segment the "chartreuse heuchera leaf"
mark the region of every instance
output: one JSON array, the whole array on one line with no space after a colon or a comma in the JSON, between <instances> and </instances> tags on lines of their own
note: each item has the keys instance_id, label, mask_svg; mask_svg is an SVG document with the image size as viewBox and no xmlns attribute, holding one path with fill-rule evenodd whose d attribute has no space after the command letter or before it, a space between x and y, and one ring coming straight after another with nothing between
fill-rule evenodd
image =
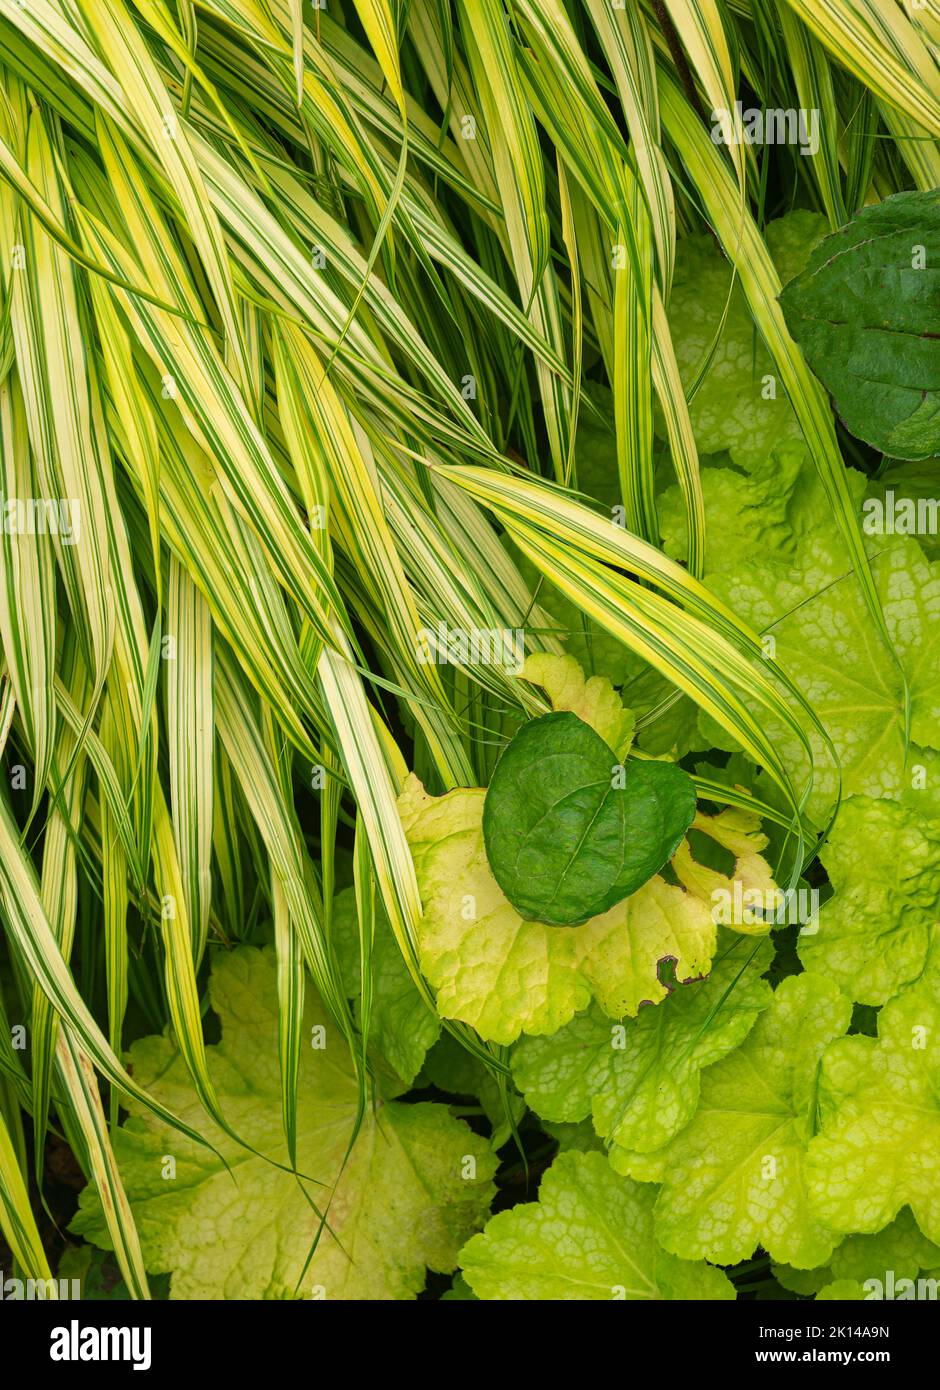
<instances>
[{"instance_id":1,"label":"chartreuse heuchera leaf","mask_svg":"<svg viewBox=\"0 0 940 1390\"><path fill-rule=\"evenodd\" d=\"M927 819L894 802L854 796L842 807L833 830L820 856L835 893L820 911L818 933L800 933L799 954L806 968L826 973L858 1002L879 1006L921 975L940 926L940 820Z\"/></svg>"},{"instance_id":2,"label":"chartreuse heuchera leaf","mask_svg":"<svg viewBox=\"0 0 940 1390\"><path fill-rule=\"evenodd\" d=\"M940 500L937 481L940 459L935 457L924 461L887 460L868 484L862 508L862 525L864 533L874 535L914 535L928 558L936 561L940 556Z\"/></svg>"},{"instance_id":3,"label":"chartreuse heuchera leaf","mask_svg":"<svg viewBox=\"0 0 940 1390\"><path fill-rule=\"evenodd\" d=\"M478 1298L485 1300L722 1300L734 1298L734 1288L724 1274L702 1262L679 1259L659 1247L653 1230L654 1191L615 1174L602 1154L569 1152L559 1155L542 1180L538 1200L495 1215L482 1233L472 1238L460 1254L465 1279Z\"/></svg>"},{"instance_id":4,"label":"chartreuse heuchera leaf","mask_svg":"<svg viewBox=\"0 0 940 1390\"><path fill-rule=\"evenodd\" d=\"M805 1171L807 1147L816 1129L818 1063L829 1042L846 1031L851 1019L851 1002L826 977L807 973L785 979L739 1048L702 1074L700 1105L691 1121L662 1152L663 1185L656 1203L656 1231L665 1248L686 1258L705 1258L726 1265L748 1258L759 1244L779 1262L809 1269L825 1262L840 1239L809 1201Z\"/></svg>"},{"instance_id":5,"label":"chartreuse heuchera leaf","mask_svg":"<svg viewBox=\"0 0 940 1390\"><path fill-rule=\"evenodd\" d=\"M590 726L572 712L559 711L525 723L503 750L484 799L483 833L488 861L501 890L526 919L561 925L575 925L604 912L641 887L673 855L695 815L695 789L689 776L675 764L651 761L618 763L614 752Z\"/></svg>"},{"instance_id":6,"label":"chartreuse heuchera leaf","mask_svg":"<svg viewBox=\"0 0 940 1390\"><path fill-rule=\"evenodd\" d=\"M929 457L940 449L940 258L940 191L898 193L864 209L814 249L803 271L784 287L780 300L790 330L814 371L833 396L835 408L851 432L885 454L915 460Z\"/></svg>"},{"instance_id":7,"label":"chartreuse heuchera leaf","mask_svg":"<svg viewBox=\"0 0 940 1390\"><path fill-rule=\"evenodd\" d=\"M896 1278L913 1278L940 1265L940 1247L924 1237L909 1207L904 1207L893 1221L882 1230L874 1234L856 1234L848 1236L836 1249L830 1262L833 1279L855 1279L863 1282L874 1277L885 1281L888 1271L893 1271Z\"/></svg>"},{"instance_id":8,"label":"chartreuse heuchera leaf","mask_svg":"<svg viewBox=\"0 0 940 1390\"><path fill-rule=\"evenodd\" d=\"M574 1123L592 1115L595 1131L612 1145L645 1152L661 1148L692 1118L698 1102L702 1071L741 1044L761 1012L771 1001L771 989L761 976L774 952L766 940L756 944L723 930L708 978L679 987L657 1007L641 1009L636 1019L614 1024L595 1006L548 1038L523 1038L512 1050L512 1077L532 1108L544 1119Z\"/></svg>"},{"instance_id":9,"label":"chartreuse heuchera leaf","mask_svg":"<svg viewBox=\"0 0 940 1390\"><path fill-rule=\"evenodd\" d=\"M816 1301L833 1301L838 1302L867 1300L867 1296L861 1284L857 1281L848 1279L834 1281L821 1289L816 1296Z\"/></svg>"},{"instance_id":10,"label":"chartreuse heuchera leaf","mask_svg":"<svg viewBox=\"0 0 940 1390\"><path fill-rule=\"evenodd\" d=\"M909 1208L905 1207L891 1223L875 1234L857 1234L846 1237L834 1252L829 1264L812 1271L794 1270L787 1266L774 1265L773 1273L783 1287L803 1295L815 1293L834 1283L849 1280L864 1286L872 1281L870 1291L877 1297L879 1283L883 1291L891 1280L896 1290L900 1281L915 1280L923 1273L940 1266L940 1248L927 1239L920 1230Z\"/></svg>"},{"instance_id":11,"label":"chartreuse heuchera leaf","mask_svg":"<svg viewBox=\"0 0 940 1390\"><path fill-rule=\"evenodd\" d=\"M328 1224L298 1289L298 1296L344 1299L411 1299L424 1287L427 1266L446 1273L455 1268L460 1244L484 1221L494 1190L491 1180L496 1161L488 1144L439 1104L405 1104L380 1099L368 1110L348 1164L342 1165L356 1115L358 1092L346 1045L308 990L298 1105L298 1171L317 1181L303 1181L244 1150L218 1130L205 1131L232 1169L208 1149L191 1144L137 1105L112 1139L135 1215L148 1270L171 1274L172 1299L292 1298L320 1223L316 1211L329 1207ZM217 1091L237 1130L264 1155L286 1164L278 1068L276 972L273 951L243 947L216 956L210 982L211 1003L221 1022L222 1041L207 1049ZM179 1114L208 1123L178 1052L167 1038L151 1037L134 1044L129 1054L135 1077ZM103 1214L93 1187L85 1188L72 1229L103 1247L108 1245Z\"/></svg>"},{"instance_id":12,"label":"chartreuse heuchera leaf","mask_svg":"<svg viewBox=\"0 0 940 1390\"><path fill-rule=\"evenodd\" d=\"M815 731L805 728L814 750L814 783L807 810L821 826L834 805L841 785L842 794L907 800L919 813L926 813L937 784L929 770L940 735L940 568L930 564L912 536L871 533L868 542L873 574L894 646L908 683L911 706L911 749L906 749L904 697L900 673L883 641L875 633L808 453L800 447L778 451L746 475L731 468L704 467L701 479L708 523L713 530L747 539L747 556L734 546L712 546L708 551L706 585L765 636L768 649L808 699L834 743L838 768ZM678 489L669 489L660 500L660 516L667 552L680 559L686 552L684 509ZM771 721L767 727L792 767L801 766L800 744L792 733ZM727 737L714 722L700 716L697 746L729 747ZM861 509L866 482L849 471L848 477Z\"/></svg>"},{"instance_id":13,"label":"chartreuse heuchera leaf","mask_svg":"<svg viewBox=\"0 0 940 1390\"><path fill-rule=\"evenodd\" d=\"M620 759L625 757L631 745L635 723L633 712L625 708L621 699L610 680L596 675L586 677L575 657L538 653L527 657L522 670L523 679L544 689L555 712L569 711L589 726Z\"/></svg>"},{"instance_id":14,"label":"chartreuse heuchera leaf","mask_svg":"<svg viewBox=\"0 0 940 1390\"><path fill-rule=\"evenodd\" d=\"M746 468L765 460L775 446L801 438L795 414L778 382L771 356L756 334L739 279L711 235L681 238L677 246L676 271L668 307L679 370L687 393L699 377L698 388L688 404L699 454L706 455L728 451L735 463ZM801 270L811 250L827 229L824 218L801 210L768 224L765 239L784 283ZM735 535L722 529L714 535Z\"/></svg>"},{"instance_id":15,"label":"chartreuse heuchera leaf","mask_svg":"<svg viewBox=\"0 0 940 1390\"><path fill-rule=\"evenodd\" d=\"M820 1131L810 1144L806 1165L807 1192L821 1216L838 1232L878 1232L908 1204L921 1232L930 1241L940 1245L940 981L934 961L918 985L910 987L882 1007L878 1019L878 1038L852 1036L833 1046L824 1058L819 1091Z\"/></svg>"}]
</instances>

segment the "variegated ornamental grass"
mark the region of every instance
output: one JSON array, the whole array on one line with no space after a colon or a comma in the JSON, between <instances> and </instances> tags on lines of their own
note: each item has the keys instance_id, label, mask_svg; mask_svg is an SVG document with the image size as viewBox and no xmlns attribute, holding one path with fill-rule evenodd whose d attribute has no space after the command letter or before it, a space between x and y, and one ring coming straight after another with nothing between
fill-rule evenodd
<instances>
[{"instance_id":1,"label":"variegated ornamental grass","mask_svg":"<svg viewBox=\"0 0 940 1390\"><path fill-rule=\"evenodd\" d=\"M647 1275L632 1297L728 1297L731 1283L704 1263L745 1259L759 1243L783 1266L826 1264L846 1232L878 1230L810 1155L802 1160L819 1202L797 1232L787 1190L761 1229L722 1210L711 1246L688 1213L710 1190L658 1188L667 1149L681 1172L721 1129L722 1069L758 1064L797 1093L788 1152L806 1149L809 1076L829 1044L862 1077L864 1040L836 1042L850 1001L894 1010L871 1054L888 1058L915 1005L896 996L929 971L937 833L906 823L937 803L936 577L914 538L886 550L862 530L861 498L883 496L884 463L849 440L789 331L777 297L820 239L864 204L940 184L937 8L860 0L614 0L327 0L0 0L0 750L0 1228L17 1271L47 1279L61 1252L43 1247L37 1224L47 1143L65 1139L89 1183L75 1229L113 1251L130 1297L149 1297L149 1274L172 1273L177 1296L411 1297L461 1258L478 1297L556 1297L553 1273L514 1269L516 1242L551 1236L554 1201L609 1202ZM697 864L690 846L637 893L569 933L521 920L489 877L480 828L481 789L519 720L562 708L597 726L599 705L622 724L634 756L682 759L708 809L692 825L714 848ZM911 856L913 919L883 894L869 941L844 902L803 953L809 979L769 1001L767 944L714 927L705 906L717 883L796 889L827 832L835 890L863 901L866 863L840 833L840 796L852 797L852 821ZM187 1224L160 1207L162 1153L207 1174L185 1216L215 1222L231 1166L244 1167L246 1205L272 1203L269 1239L240 1285L244 1249L220 1239L217 1261L187 1247ZM589 1155L562 1154L540 1207L486 1221L500 1145L560 1137L593 1115ZM818 148L747 144L736 104L817 111ZM602 1043L611 1020L629 1030L625 1055L558 1095L578 1029ZM909 1201L925 1238L940 1240L935 1198L899 1184L877 1206L882 1227ZM675 1044L679 1077L664 1120L636 1078ZM665 957L712 989L687 1006L659 975ZM509 634L528 664L480 656L480 634ZM488 1140L447 1110L447 1094L477 1097ZM614 1256L583 1274L587 1297L619 1284ZM834 1089L828 1153L853 1142ZM776 1040L794 1019L809 1041L784 1063ZM877 973L859 963L882 937L893 943ZM399 1105L416 1079L446 1099ZM342 1254L343 1223L356 1223L359 1263ZM483 893L489 915L460 917L459 901ZM922 464L895 485L931 494ZM429 633L465 635L436 660ZM722 110L734 143L712 138Z\"/></svg>"}]
</instances>

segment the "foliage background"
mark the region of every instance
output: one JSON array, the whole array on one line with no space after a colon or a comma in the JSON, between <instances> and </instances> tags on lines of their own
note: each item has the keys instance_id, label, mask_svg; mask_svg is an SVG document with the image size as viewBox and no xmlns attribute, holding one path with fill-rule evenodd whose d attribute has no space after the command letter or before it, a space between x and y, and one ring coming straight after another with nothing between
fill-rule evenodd
<instances>
[{"instance_id":1,"label":"foliage background","mask_svg":"<svg viewBox=\"0 0 940 1390\"><path fill-rule=\"evenodd\" d=\"M3 531L0 570L0 737L7 774L0 796L0 1218L12 1268L39 1279L76 1260L96 1287L102 1258L61 1232L87 1179L78 1229L114 1250L121 1291L142 1298L170 1272L176 1296L291 1296L303 1275L350 1297L410 1297L464 1260L455 1296L728 1296L727 1265L739 1296L802 1296L877 1268L939 1265L933 1052L903 1053L904 1028L935 1030L937 857L936 540L865 536L859 514L865 497L932 495L934 467L883 458L848 436L790 336L776 296L822 236L867 202L938 185L937 5L861 0L600 1L356 0L313 10L296 0L3 0L0 4L0 443L4 499L67 499L72 535ZM555 1067L589 1012L545 1039L470 1024L459 997L445 1012L429 979L421 887L397 799L410 770L433 796L482 785L517 721L548 707L542 688L497 666L422 662L421 629L523 629L527 653L569 654L612 681L637 719L637 751L684 760L706 807L761 815L779 882L823 889L822 930L797 955L792 931L747 963L756 1004L730 1031L723 1056L658 1053L681 1098L673 1171L708 1150L725 1080L762 1057L784 1100L792 1150L818 1159L812 1211L755 1213L754 1194L717 1172L715 1192L668 1182L640 1143L610 1139L603 1078L535 1104L534 1047ZM742 105L819 110L820 148L715 144L708 114ZM237 1278L238 1249L206 1265L239 1191L260 1210L277 1191L286 1235ZM646 1273L637 1287L605 1259L573 1285L552 1265L559 1249L578 1267L600 1202ZM627 1023L631 1036L682 1025L683 990ZM423 1182L366 1175L389 1134ZM150 1217L147 1186L168 1151L187 1175ZM310 1080L309 1029L323 1016L332 1081ZM911 1129L899 1137L883 1087L902 1070ZM857 1135L881 1166L840 1187ZM535 1283L516 1283L516 1260L543 1241ZM791 1014L806 1021L806 1048L776 1042ZM363 1240L347 1270L334 1224ZM459 1177L447 1154L476 1159L473 1181ZM252 1178L232 1191L217 1155Z\"/></svg>"}]
</instances>

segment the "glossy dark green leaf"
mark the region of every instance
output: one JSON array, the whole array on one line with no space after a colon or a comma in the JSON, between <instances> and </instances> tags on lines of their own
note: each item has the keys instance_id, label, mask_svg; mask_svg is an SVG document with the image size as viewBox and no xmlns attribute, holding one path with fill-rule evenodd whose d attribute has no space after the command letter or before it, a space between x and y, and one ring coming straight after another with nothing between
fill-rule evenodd
<instances>
[{"instance_id":1,"label":"glossy dark green leaf","mask_svg":"<svg viewBox=\"0 0 940 1390\"><path fill-rule=\"evenodd\" d=\"M526 918L558 925L575 925L606 910L643 885L673 854L695 814L695 791L689 775L672 763L632 760L622 766L604 740L572 712L558 712L527 722L508 744L495 769L484 803L483 829L486 852L494 877L511 903Z\"/></svg>"},{"instance_id":2,"label":"glossy dark green leaf","mask_svg":"<svg viewBox=\"0 0 940 1390\"><path fill-rule=\"evenodd\" d=\"M803 272L787 285L779 298L790 330L812 369L832 395L835 408L851 433L887 454L904 459L924 459L940 451L940 191L901 193L863 210L844 227L821 242L812 253Z\"/></svg>"}]
</instances>

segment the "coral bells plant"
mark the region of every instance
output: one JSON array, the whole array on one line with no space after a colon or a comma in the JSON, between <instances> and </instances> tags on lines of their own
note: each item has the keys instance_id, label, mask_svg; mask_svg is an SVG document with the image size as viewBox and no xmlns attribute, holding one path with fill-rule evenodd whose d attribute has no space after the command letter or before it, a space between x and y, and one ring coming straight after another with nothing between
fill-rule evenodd
<instances>
[{"instance_id":1,"label":"coral bells plant","mask_svg":"<svg viewBox=\"0 0 940 1390\"><path fill-rule=\"evenodd\" d=\"M10 1299L77 1287L85 1300L882 1300L935 1298L940 1269L940 124L936 7L850 0L434 0L223 1L0 0L0 1287Z\"/></svg>"}]
</instances>

